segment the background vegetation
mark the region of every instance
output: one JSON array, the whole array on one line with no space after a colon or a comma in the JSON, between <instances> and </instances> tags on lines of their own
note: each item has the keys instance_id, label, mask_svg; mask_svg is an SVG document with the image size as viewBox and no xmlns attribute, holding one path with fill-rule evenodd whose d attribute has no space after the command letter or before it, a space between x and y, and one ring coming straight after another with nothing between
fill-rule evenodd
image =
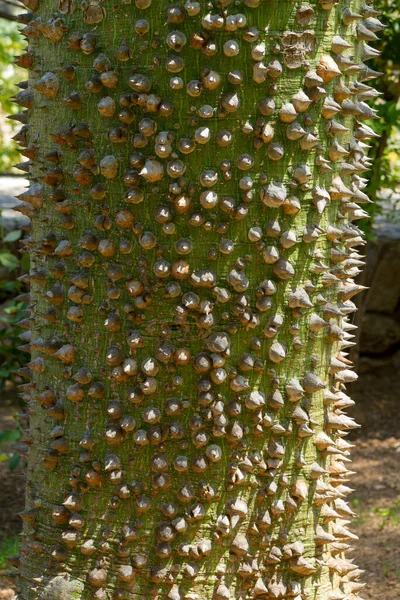
<instances>
[{"instance_id":1,"label":"background vegetation","mask_svg":"<svg viewBox=\"0 0 400 600\"><path fill-rule=\"evenodd\" d=\"M13 126L13 122L6 119L7 115L19 113L19 107L12 102L12 97L17 91L16 85L20 81L24 79L25 71L13 64L14 57L21 54L25 44L19 31L21 28L15 21L0 18L0 174L9 173L13 172L18 173L18 171L13 169L13 165L20 161L20 157L11 139L13 132L19 127Z\"/></svg>"},{"instance_id":2,"label":"background vegetation","mask_svg":"<svg viewBox=\"0 0 400 600\"><path fill-rule=\"evenodd\" d=\"M384 213L386 218L399 220L400 211L400 198L398 198L400 190L400 0L379 0L374 5L383 13L381 19L387 26L380 34L379 49L383 52L379 58L368 61L368 65L375 70L381 72L382 76L374 80L374 85L381 95L371 103L378 111L379 119L367 123L381 136L372 140L369 155L372 160L372 167L370 172L365 175L370 181L366 191L374 204L368 205L371 219L360 223L369 234L374 222L374 217ZM381 199L385 200L384 206Z\"/></svg>"}]
</instances>

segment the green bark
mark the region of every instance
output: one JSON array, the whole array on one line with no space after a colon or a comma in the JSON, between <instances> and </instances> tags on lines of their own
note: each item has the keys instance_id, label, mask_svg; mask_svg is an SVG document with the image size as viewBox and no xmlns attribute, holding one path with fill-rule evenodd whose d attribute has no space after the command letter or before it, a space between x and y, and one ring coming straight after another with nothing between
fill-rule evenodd
<instances>
[{"instance_id":1,"label":"green bark","mask_svg":"<svg viewBox=\"0 0 400 600\"><path fill-rule=\"evenodd\" d=\"M17 97L29 110L29 126L18 136L29 159L31 186L20 209L32 217L31 256L30 381L22 389L29 399L31 445L18 600L135 600L206 600L282 598L297 600L353 600L359 597L359 570L344 556L354 535L346 527L352 512L346 502L350 444L343 439L355 423L342 412L350 403L343 386L355 378L344 349L351 345L352 296L361 289L352 282L362 263L354 247L363 242L353 220L363 216L364 141L373 134L361 121L374 115L364 102L373 92L364 82L374 75L362 62L373 50L363 47L380 27L373 10L359 1L321 0L305 5L287 0L223 0L208 3L141 0L123 3L61 0L57 10L49 0L26 0L34 14L25 27L30 49L18 62L30 66L29 85Z\"/></svg>"}]
</instances>

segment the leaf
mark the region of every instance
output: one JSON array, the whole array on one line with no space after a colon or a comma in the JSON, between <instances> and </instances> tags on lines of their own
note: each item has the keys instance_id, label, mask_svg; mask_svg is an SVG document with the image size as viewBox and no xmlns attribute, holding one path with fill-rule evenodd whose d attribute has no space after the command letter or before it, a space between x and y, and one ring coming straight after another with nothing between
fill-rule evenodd
<instances>
[{"instance_id":1,"label":"leaf","mask_svg":"<svg viewBox=\"0 0 400 600\"><path fill-rule=\"evenodd\" d=\"M18 310L18 307L14 305L15 306L10 306L4 309L4 311L6 314L11 315L16 314Z\"/></svg>"},{"instance_id":2,"label":"leaf","mask_svg":"<svg viewBox=\"0 0 400 600\"><path fill-rule=\"evenodd\" d=\"M3 431L0 435L0 442L14 442L20 439L21 437L21 433L18 429L15 429L11 430L7 430Z\"/></svg>"},{"instance_id":3,"label":"leaf","mask_svg":"<svg viewBox=\"0 0 400 600\"><path fill-rule=\"evenodd\" d=\"M21 286L17 285L21 282L11 281L9 282L7 282L2 285L2 289L3 289L7 292L13 292L17 290Z\"/></svg>"},{"instance_id":4,"label":"leaf","mask_svg":"<svg viewBox=\"0 0 400 600\"><path fill-rule=\"evenodd\" d=\"M0 252L0 264L9 269L10 271L16 268L18 268L20 263L18 258L12 254L7 252Z\"/></svg>"},{"instance_id":5,"label":"leaf","mask_svg":"<svg viewBox=\"0 0 400 600\"><path fill-rule=\"evenodd\" d=\"M386 120L389 124L394 125L397 121L399 117L400 112L395 103L393 102L388 102L387 105L386 116Z\"/></svg>"},{"instance_id":6,"label":"leaf","mask_svg":"<svg viewBox=\"0 0 400 600\"><path fill-rule=\"evenodd\" d=\"M22 256L20 260L21 268L25 271L29 271L30 262L29 257L29 255L26 251Z\"/></svg>"},{"instance_id":7,"label":"leaf","mask_svg":"<svg viewBox=\"0 0 400 600\"><path fill-rule=\"evenodd\" d=\"M22 230L16 229L17 230L13 230L7 233L3 240L5 242L14 242L20 239L22 235Z\"/></svg>"},{"instance_id":8,"label":"leaf","mask_svg":"<svg viewBox=\"0 0 400 600\"><path fill-rule=\"evenodd\" d=\"M9 463L9 467L11 471L15 470L19 463L21 459L21 457L20 455L15 453L10 458Z\"/></svg>"}]
</instances>

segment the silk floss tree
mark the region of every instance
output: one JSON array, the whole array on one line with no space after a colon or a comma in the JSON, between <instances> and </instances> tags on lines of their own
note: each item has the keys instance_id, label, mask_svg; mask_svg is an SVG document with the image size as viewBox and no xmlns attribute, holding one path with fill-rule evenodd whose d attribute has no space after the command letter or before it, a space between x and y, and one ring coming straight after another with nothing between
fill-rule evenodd
<instances>
[{"instance_id":1,"label":"silk floss tree","mask_svg":"<svg viewBox=\"0 0 400 600\"><path fill-rule=\"evenodd\" d=\"M367 82L377 75L365 62L379 53L369 45L383 27L374 8L358 0L235 0L195 1L143 0L125 1L23 0L30 11L21 16L29 46L16 62L30 70L15 99L25 109L17 116L24 126L16 137L28 161L19 166L29 173L31 185L20 197L19 210L33 221L26 243L31 257L29 313L22 338L33 359L20 373L29 380L20 387L29 411L27 488L18 600L360 600L360 570L345 556L355 535L347 527L353 512L347 503L350 443L344 438L356 423L343 412L352 404L344 385L356 379L346 349L353 345L353 298L363 287L353 282L363 263L356 247L364 242L355 221L365 216L366 143L375 133L363 122L375 116L367 101L377 95Z\"/></svg>"}]
</instances>

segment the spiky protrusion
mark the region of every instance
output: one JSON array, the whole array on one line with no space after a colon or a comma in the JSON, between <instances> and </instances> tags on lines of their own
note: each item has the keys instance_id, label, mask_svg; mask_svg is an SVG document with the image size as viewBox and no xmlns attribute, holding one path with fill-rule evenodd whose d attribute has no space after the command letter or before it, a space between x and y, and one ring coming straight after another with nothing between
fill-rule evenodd
<instances>
[{"instance_id":1,"label":"spiky protrusion","mask_svg":"<svg viewBox=\"0 0 400 600\"><path fill-rule=\"evenodd\" d=\"M60 1L57 15L47 2L29 1L33 14L24 30L30 47L16 62L31 69L29 82L15 97L26 110L15 117L25 124L16 138L23 147L32 186L21 196L19 210L33 219L31 237L24 240L32 255L29 336L23 335L33 359L19 374L33 381L23 386L24 396L30 398L30 452L19 600L73 600L130 600L144 598L179 600L247 600L251 598L355 600L361 586L357 569L343 556L354 536L347 527L352 512L346 504L349 444L342 439L356 424L342 412L352 404L343 387L355 377L344 349L354 344L348 316L356 309L351 298L363 289L352 282L363 262L355 247L364 242L353 220L364 217L365 141L375 134L362 120L375 117L366 101L376 94L365 82L376 75L364 62L377 53L369 44L381 26L373 9L355 1L321 0L312 6L261 0L219 0L213 3L142 0L120 4Z\"/></svg>"}]
</instances>

